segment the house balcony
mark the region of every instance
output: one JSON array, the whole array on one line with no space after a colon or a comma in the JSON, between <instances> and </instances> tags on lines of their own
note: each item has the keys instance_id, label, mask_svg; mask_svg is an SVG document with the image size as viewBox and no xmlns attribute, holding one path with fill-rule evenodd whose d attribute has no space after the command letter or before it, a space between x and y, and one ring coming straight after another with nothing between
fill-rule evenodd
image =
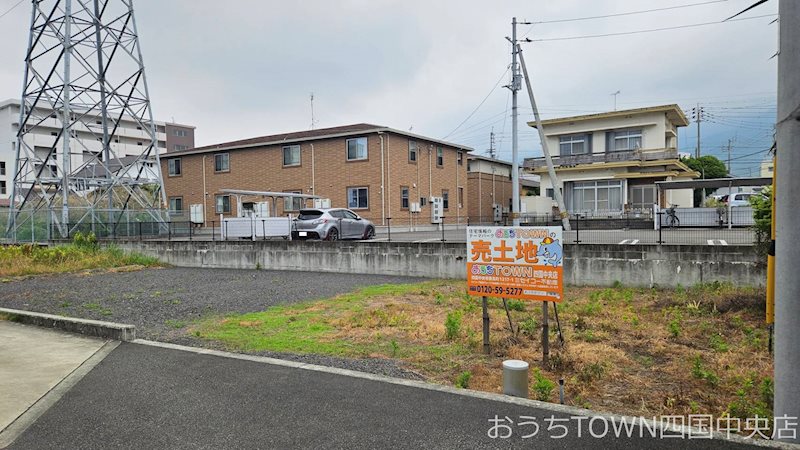
<instances>
[{"instance_id":1,"label":"house balcony","mask_svg":"<svg viewBox=\"0 0 800 450\"><path fill-rule=\"evenodd\" d=\"M642 162L674 159L678 159L678 152L676 148L648 150L641 149L609 152L552 156L554 167L570 167L587 164L638 161ZM526 158L523 163L523 167L529 169L534 169L546 167L545 157L537 158Z\"/></svg>"}]
</instances>

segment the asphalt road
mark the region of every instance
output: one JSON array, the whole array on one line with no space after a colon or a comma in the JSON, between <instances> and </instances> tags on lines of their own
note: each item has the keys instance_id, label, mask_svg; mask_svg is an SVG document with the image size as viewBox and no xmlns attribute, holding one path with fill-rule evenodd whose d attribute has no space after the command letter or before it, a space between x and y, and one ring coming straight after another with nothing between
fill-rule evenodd
<instances>
[{"instance_id":1,"label":"asphalt road","mask_svg":"<svg viewBox=\"0 0 800 450\"><path fill-rule=\"evenodd\" d=\"M409 449L428 448L512 448L521 447L574 449L587 448L653 449L668 448L739 449L747 446L726 441L640 438L638 428L633 432L634 438L614 438L612 432L600 438L588 436L584 420L582 437L578 438L577 420L570 419L570 413L433 390L335 374L124 342L90 372L13 443L12 449L80 448L85 449L129 448L385 448ZM511 438L489 438L490 420L497 416L514 420ZM567 419L566 436L559 440L549 436L563 434L561 429L548 432L547 418ZM538 436L527 438L522 437L533 432L533 425L520 425L520 416L528 416L521 421L536 421L539 425ZM594 427L599 436L604 427L598 422Z\"/></svg>"}]
</instances>

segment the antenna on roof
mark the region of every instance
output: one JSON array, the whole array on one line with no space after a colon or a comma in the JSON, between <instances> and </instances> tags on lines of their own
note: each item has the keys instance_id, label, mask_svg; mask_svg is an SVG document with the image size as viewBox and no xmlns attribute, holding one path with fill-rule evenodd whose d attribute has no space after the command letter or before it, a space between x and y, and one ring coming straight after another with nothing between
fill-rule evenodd
<instances>
[{"instance_id":1,"label":"antenna on roof","mask_svg":"<svg viewBox=\"0 0 800 450\"><path fill-rule=\"evenodd\" d=\"M314 114L314 94L315 93L311 92L310 97L311 117L311 130L314 130L316 122Z\"/></svg>"},{"instance_id":2,"label":"antenna on roof","mask_svg":"<svg viewBox=\"0 0 800 450\"><path fill-rule=\"evenodd\" d=\"M614 97L614 109L612 110L616 111L617 109L617 97L621 92L622 91L618 90L616 92L609 94Z\"/></svg>"}]
</instances>

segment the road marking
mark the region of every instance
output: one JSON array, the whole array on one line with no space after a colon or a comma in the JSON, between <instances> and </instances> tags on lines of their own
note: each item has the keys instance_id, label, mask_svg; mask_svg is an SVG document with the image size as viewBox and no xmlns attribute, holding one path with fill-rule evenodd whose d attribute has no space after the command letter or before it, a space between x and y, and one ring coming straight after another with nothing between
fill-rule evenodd
<instances>
[{"instance_id":1,"label":"road marking","mask_svg":"<svg viewBox=\"0 0 800 450\"><path fill-rule=\"evenodd\" d=\"M719 243L718 245L727 246L728 244L725 240L719 239L710 239L708 240L707 241L708 245L714 246L715 244L716 246L715 241Z\"/></svg>"},{"instance_id":2,"label":"road marking","mask_svg":"<svg viewBox=\"0 0 800 450\"><path fill-rule=\"evenodd\" d=\"M441 241L441 237L438 238L428 239L413 241L413 243L425 243L430 242Z\"/></svg>"},{"instance_id":3,"label":"road marking","mask_svg":"<svg viewBox=\"0 0 800 450\"><path fill-rule=\"evenodd\" d=\"M626 239L622 241L617 245L635 245L640 241L637 239Z\"/></svg>"},{"instance_id":4,"label":"road marking","mask_svg":"<svg viewBox=\"0 0 800 450\"><path fill-rule=\"evenodd\" d=\"M720 239L719 241L721 245L727 246L729 244L724 240Z\"/></svg>"},{"instance_id":5,"label":"road marking","mask_svg":"<svg viewBox=\"0 0 800 450\"><path fill-rule=\"evenodd\" d=\"M708 245L713 246L715 245L713 239L708 239L707 242Z\"/></svg>"},{"instance_id":6,"label":"road marking","mask_svg":"<svg viewBox=\"0 0 800 450\"><path fill-rule=\"evenodd\" d=\"M388 241L388 238L372 238L372 239L364 241L360 241L363 242L379 242Z\"/></svg>"}]
</instances>

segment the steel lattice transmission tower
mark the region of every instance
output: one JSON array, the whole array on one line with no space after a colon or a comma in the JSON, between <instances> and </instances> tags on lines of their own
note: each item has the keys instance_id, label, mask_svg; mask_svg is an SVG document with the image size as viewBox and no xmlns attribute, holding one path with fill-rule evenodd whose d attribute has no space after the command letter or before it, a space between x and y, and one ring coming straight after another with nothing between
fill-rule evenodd
<instances>
[{"instance_id":1,"label":"steel lattice transmission tower","mask_svg":"<svg viewBox=\"0 0 800 450\"><path fill-rule=\"evenodd\" d=\"M132 220L164 223L166 202L158 154L158 135L153 119L132 0L32 0L32 13L17 136L15 173L8 230L9 236L16 240L19 232L35 234L30 240L40 240L53 234L68 236L71 231L102 227L106 235L114 235L121 223ZM120 144L120 139L129 142L134 138L138 145ZM122 123L135 123L136 127L121 127Z\"/></svg>"}]
</instances>

